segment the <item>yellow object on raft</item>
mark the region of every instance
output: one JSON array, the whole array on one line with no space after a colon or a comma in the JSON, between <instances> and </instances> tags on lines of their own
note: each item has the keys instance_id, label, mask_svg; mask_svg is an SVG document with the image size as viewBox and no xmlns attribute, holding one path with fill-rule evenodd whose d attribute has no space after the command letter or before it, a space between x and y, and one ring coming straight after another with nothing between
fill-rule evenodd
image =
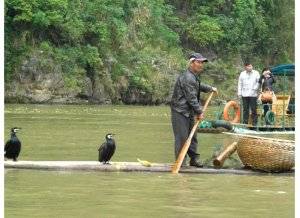
<instances>
[{"instance_id":1,"label":"yellow object on raft","mask_svg":"<svg viewBox=\"0 0 300 218\"><path fill-rule=\"evenodd\" d=\"M138 158L137 157L137 161L142 164L142 165L147 167L151 167L152 163L150 163L150 162L145 160L141 160Z\"/></svg>"}]
</instances>

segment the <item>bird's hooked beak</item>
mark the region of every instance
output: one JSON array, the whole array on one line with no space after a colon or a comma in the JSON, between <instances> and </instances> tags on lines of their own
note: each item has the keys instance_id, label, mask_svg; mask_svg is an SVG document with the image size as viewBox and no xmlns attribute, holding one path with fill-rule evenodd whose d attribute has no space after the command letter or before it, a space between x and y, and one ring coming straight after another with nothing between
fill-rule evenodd
<instances>
[{"instance_id":1,"label":"bird's hooked beak","mask_svg":"<svg viewBox=\"0 0 300 218\"><path fill-rule=\"evenodd\" d=\"M14 134L15 133L19 131L20 130L22 129L20 128L17 127L13 128L13 130Z\"/></svg>"},{"instance_id":2,"label":"bird's hooked beak","mask_svg":"<svg viewBox=\"0 0 300 218\"><path fill-rule=\"evenodd\" d=\"M114 135L115 136L116 135L112 133L107 136L108 139L112 139Z\"/></svg>"}]
</instances>

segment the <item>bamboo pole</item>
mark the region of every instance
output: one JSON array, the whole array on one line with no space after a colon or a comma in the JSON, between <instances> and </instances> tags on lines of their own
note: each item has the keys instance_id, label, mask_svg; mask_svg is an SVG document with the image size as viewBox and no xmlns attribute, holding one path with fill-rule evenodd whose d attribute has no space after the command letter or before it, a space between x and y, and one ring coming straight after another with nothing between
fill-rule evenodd
<instances>
[{"instance_id":1,"label":"bamboo pole","mask_svg":"<svg viewBox=\"0 0 300 218\"><path fill-rule=\"evenodd\" d=\"M195 133L196 130L201 120L202 119L200 119L196 121L190 133L188 138L184 144L176 161L173 167L172 168L172 173L178 173L183 161L186 154L191 143L192 138ZM203 109L203 113L205 112L208 105L214 93L215 92L211 92L211 93L206 101Z\"/></svg>"},{"instance_id":2,"label":"bamboo pole","mask_svg":"<svg viewBox=\"0 0 300 218\"><path fill-rule=\"evenodd\" d=\"M171 165L167 163L152 163L151 167L142 166L139 162L109 162L112 164L102 164L97 161L24 161L20 160L16 162L12 161L4 161L4 166L5 170L12 170L16 169L21 170L33 170L56 171L85 171L106 172L150 172L148 173L157 172L167 172L169 173L171 169ZM241 169L225 169L203 168L199 168L191 167L189 168L184 168L180 171L183 173L208 174L225 174L248 175L267 175L270 174L262 171L256 171ZM290 172L282 173L278 173L272 174L275 176L280 176L285 175L290 176L294 176L294 169Z\"/></svg>"},{"instance_id":3,"label":"bamboo pole","mask_svg":"<svg viewBox=\"0 0 300 218\"><path fill-rule=\"evenodd\" d=\"M228 146L219 154L217 158L214 159L213 164L215 168L221 168L223 165L226 159L236 151L237 147L237 142L234 142Z\"/></svg>"}]
</instances>

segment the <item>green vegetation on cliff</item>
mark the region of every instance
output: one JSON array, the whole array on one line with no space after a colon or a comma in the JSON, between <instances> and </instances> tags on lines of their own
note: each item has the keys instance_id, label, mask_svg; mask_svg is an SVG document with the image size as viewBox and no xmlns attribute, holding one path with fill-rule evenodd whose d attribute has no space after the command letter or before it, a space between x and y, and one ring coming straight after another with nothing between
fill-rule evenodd
<instances>
[{"instance_id":1,"label":"green vegetation on cliff","mask_svg":"<svg viewBox=\"0 0 300 218\"><path fill-rule=\"evenodd\" d=\"M151 104L167 102L175 78L186 66L186 56L193 51L201 52L212 61L207 66L203 80L207 83L214 84L220 89L223 97L235 95L237 75L245 60L251 60L256 68L260 70L263 66L294 61L294 1L274 0L205 0L201 1L165 0L147 1L143 0L5 0L5 76L7 101L52 102L56 99L82 99L95 103L116 102Z\"/></svg>"}]
</instances>

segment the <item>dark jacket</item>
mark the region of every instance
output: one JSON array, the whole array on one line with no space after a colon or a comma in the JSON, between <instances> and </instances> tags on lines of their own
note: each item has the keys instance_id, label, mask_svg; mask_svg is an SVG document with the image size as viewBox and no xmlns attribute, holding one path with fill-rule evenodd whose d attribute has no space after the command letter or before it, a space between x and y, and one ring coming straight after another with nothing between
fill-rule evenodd
<instances>
[{"instance_id":1,"label":"dark jacket","mask_svg":"<svg viewBox=\"0 0 300 218\"><path fill-rule=\"evenodd\" d=\"M269 78L267 78L263 75L262 74L259 80L259 82L262 86L262 91L268 90L273 91L273 86L272 88L273 83L275 83L276 82L272 74L271 73Z\"/></svg>"},{"instance_id":2,"label":"dark jacket","mask_svg":"<svg viewBox=\"0 0 300 218\"><path fill-rule=\"evenodd\" d=\"M208 92L212 91L212 87L208 85L202 84L196 75L193 73L188 69L188 70L179 76L175 84L174 90L171 102L171 108L187 117L193 116L195 114L201 114L202 112L202 108L200 104L200 91L207 92Z\"/></svg>"}]
</instances>

